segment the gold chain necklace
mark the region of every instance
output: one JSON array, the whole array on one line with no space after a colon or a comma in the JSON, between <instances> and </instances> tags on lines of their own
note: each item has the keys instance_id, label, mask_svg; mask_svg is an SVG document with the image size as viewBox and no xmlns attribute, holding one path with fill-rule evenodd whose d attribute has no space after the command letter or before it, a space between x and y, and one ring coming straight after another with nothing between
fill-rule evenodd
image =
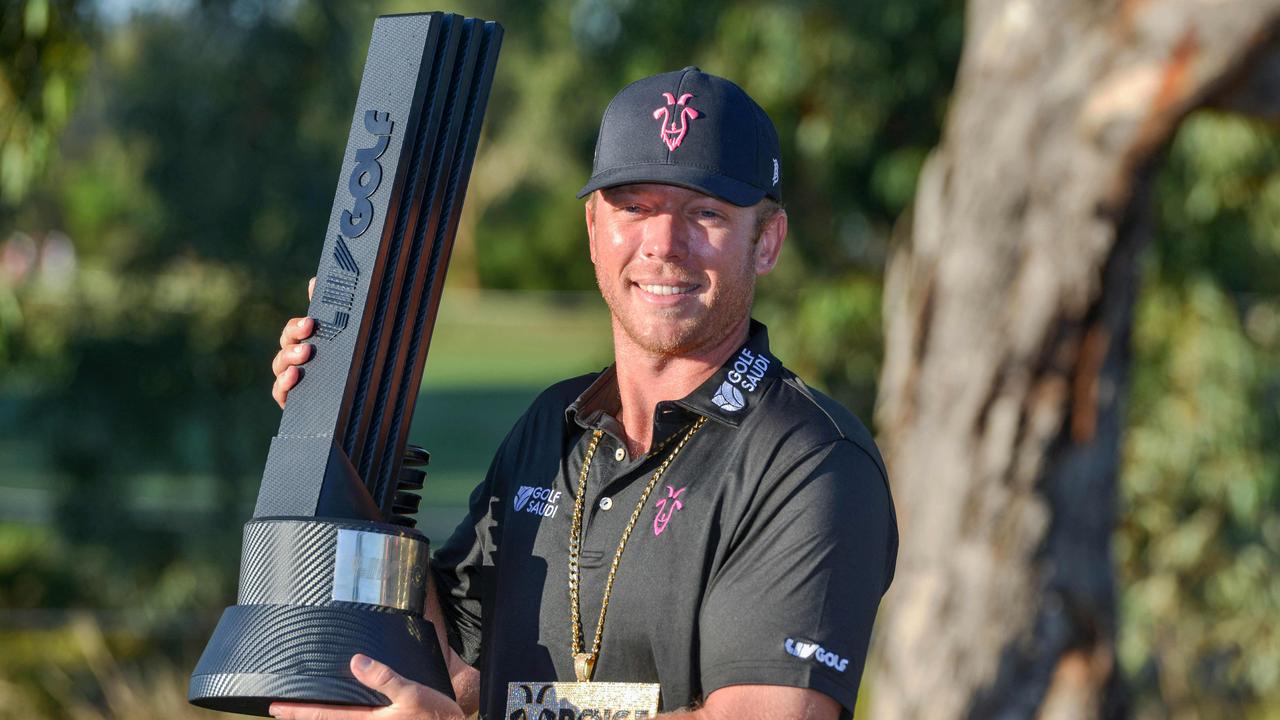
<instances>
[{"instance_id":1,"label":"gold chain necklace","mask_svg":"<svg viewBox=\"0 0 1280 720\"><path fill-rule=\"evenodd\" d=\"M579 558L581 549L582 521L589 468L603 431L595 430L585 454L576 495L569 542L569 580L571 623L571 651L578 682L587 682L591 680L600 650L605 619L613 585L624 549L637 521L642 513L649 496L661 477L684 446L706 421L706 416L699 416L676 446L652 475L639 500L622 534L608 573L600 612L591 651L582 652L579 602L580 568Z\"/></svg>"}]
</instances>

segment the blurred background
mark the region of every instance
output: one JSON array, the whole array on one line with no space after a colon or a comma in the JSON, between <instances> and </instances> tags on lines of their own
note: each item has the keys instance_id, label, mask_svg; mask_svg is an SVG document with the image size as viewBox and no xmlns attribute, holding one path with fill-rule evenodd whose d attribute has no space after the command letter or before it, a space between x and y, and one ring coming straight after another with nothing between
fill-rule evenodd
<instances>
[{"instance_id":1,"label":"blurred background","mask_svg":"<svg viewBox=\"0 0 1280 720\"><path fill-rule=\"evenodd\" d=\"M0 718L212 718L185 705L186 678L221 610L234 599L242 523L250 516L267 447L279 421L268 368L284 321L305 311L305 283L315 270L374 15L426 9L420 3L244 0L4 0L0 14ZM757 310L786 364L872 422L884 349L881 299L886 263L930 151L940 142L966 38L966 5L942 0L896 0L890 3L572 0L455 2L449 10L502 20L507 33L411 438L434 453L419 523L433 539L444 540L507 428L537 391L555 379L599 369L611 359L606 312L594 289L576 191L588 175L599 114L614 92L631 79L692 64L737 80L766 108L780 130L791 236L778 270L763 281ZM1113 537L1119 608L1114 652L1133 716L1280 718L1280 179L1280 125L1274 120L1208 108L1192 112L1162 144L1152 186L1154 234L1142 252L1118 487L1120 510Z\"/></svg>"}]
</instances>

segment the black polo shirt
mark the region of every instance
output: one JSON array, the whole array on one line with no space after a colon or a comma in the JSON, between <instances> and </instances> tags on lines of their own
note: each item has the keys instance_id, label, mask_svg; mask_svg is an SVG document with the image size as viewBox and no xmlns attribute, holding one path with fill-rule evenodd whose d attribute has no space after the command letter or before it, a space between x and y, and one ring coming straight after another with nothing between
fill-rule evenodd
<instances>
[{"instance_id":1,"label":"black polo shirt","mask_svg":"<svg viewBox=\"0 0 1280 720\"><path fill-rule=\"evenodd\" d=\"M660 682L663 711L690 706L720 687L738 684L771 684L816 689L838 700L851 716L878 602L892 579L897 549L897 529L882 460L866 428L845 408L805 385L769 352L766 329L753 321L750 338L717 373L686 398L657 404L653 428L654 450L641 458L628 455L616 419L619 401L613 368L556 384L539 396L505 439L483 483L471 494L469 515L434 556L434 571L453 649L481 672L481 717L497 719L503 714L508 681L573 681L567 554L575 494L586 448L594 429L604 430L589 471L584 508L580 590L583 646L591 649L608 569L621 535L652 474L698 415L709 419L675 459L649 497L624 552L610 600L595 681Z\"/></svg>"}]
</instances>

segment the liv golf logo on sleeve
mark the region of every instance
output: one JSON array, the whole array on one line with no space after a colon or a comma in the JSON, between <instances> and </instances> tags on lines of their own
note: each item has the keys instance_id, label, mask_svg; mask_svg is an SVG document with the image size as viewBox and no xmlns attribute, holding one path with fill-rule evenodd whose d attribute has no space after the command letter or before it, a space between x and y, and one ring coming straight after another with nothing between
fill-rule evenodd
<instances>
[{"instance_id":1,"label":"liv golf logo on sleeve","mask_svg":"<svg viewBox=\"0 0 1280 720\"><path fill-rule=\"evenodd\" d=\"M562 492L548 488L525 486L520 486L513 499L514 509L518 512L523 511L543 517L554 517L558 509L558 505Z\"/></svg>"},{"instance_id":2,"label":"liv golf logo on sleeve","mask_svg":"<svg viewBox=\"0 0 1280 720\"><path fill-rule=\"evenodd\" d=\"M839 672L845 672L849 660L833 652L828 651L816 642L808 641L799 639L787 638L784 644L784 648L787 653L803 660L810 660L833 669Z\"/></svg>"}]
</instances>

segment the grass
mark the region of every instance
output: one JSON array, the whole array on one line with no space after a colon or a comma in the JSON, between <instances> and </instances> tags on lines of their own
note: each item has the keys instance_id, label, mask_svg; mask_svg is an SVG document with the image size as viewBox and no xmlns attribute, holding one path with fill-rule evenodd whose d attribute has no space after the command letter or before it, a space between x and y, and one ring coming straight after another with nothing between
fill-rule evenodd
<instances>
[{"instance_id":1,"label":"grass","mask_svg":"<svg viewBox=\"0 0 1280 720\"><path fill-rule=\"evenodd\" d=\"M213 712L189 705L186 701L189 669L161 659L155 659L142 666L125 664L120 661L100 626L87 616L82 616L59 628L25 633L46 647L39 660L15 669L11 663L0 663L0 720L110 720L230 720L244 716ZM21 644L22 638L10 638L8 645Z\"/></svg>"},{"instance_id":2,"label":"grass","mask_svg":"<svg viewBox=\"0 0 1280 720\"><path fill-rule=\"evenodd\" d=\"M607 310L597 295L543 294L455 291L442 301L424 376L424 390L464 387L543 386L554 380L600 369L612 359Z\"/></svg>"}]
</instances>

